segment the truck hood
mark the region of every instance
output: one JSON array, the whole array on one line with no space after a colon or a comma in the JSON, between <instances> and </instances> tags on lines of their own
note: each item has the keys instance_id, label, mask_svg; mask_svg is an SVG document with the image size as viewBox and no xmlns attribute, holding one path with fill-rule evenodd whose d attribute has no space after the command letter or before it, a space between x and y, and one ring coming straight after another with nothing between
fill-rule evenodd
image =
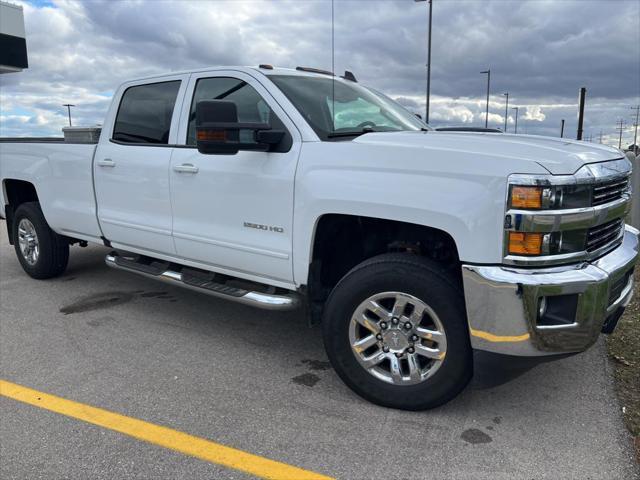
<instances>
[{"instance_id":1,"label":"truck hood","mask_svg":"<svg viewBox=\"0 0 640 480\"><path fill-rule=\"evenodd\" d=\"M353 141L362 144L413 147L417 149L464 152L478 157L481 162L484 156L507 161L515 159L535 163L555 175L572 174L585 164L600 162L621 158L623 154L617 149L602 145L572 140L541 136L467 132L407 131L403 132L379 132L364 134Z\"/></svg>"}]
</instances>

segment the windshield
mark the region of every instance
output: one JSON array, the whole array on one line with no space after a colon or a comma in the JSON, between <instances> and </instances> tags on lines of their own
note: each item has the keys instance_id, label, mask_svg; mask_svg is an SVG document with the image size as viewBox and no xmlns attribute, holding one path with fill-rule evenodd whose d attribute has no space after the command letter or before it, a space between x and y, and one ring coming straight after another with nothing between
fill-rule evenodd
<instances>
[{"instance_id":1,"label":"windshield","mask_svg":"<svg viewBox=\"0 0 640 480\"><path fill-rule=\"evenodd\" d=\"M426 129L426 125L413 114L386 96L353 82L329 78L293 75L270 75L269 77L294 105L322 140L326 140L336 137L349 137L372 131L398 131Z\"/></svg>"}]
</instances>

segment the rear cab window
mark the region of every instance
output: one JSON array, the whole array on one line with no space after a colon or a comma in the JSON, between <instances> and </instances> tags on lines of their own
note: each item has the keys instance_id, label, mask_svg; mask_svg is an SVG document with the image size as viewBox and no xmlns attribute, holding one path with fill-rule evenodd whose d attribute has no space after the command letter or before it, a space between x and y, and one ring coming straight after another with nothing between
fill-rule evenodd
<instances>
[{"instance_id":1,"label":"rear cab window","mask_svg":"<svg viewBox=\"0 0 640 480\"><path fill-rule=\"evenodd\" d=\"M173 113L181 82L180 80L170 81L133 86L126 89L122 96L116 117L112 137L113 141L131 144L146 144L167 145L168 143Z\"/></svg>"}]
</instances>

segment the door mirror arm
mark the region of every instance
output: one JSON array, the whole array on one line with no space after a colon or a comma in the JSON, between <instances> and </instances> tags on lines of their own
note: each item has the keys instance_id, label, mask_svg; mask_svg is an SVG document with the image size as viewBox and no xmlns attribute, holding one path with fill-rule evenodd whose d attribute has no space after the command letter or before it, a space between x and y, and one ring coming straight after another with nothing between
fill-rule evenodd
<instances>
[{"instance_id":1,"label":"door mirror arm","mask_svg":"<svg viewBox=\"0 0 640 480\"><path fill-rule=\"evenodd\" d=\"M237 122L237 108L235 102L216 100L205 100L197 103L196 108L196 137L198 152L205 154L234 154L241 150L262 151L267 152L275 148L284 139L285 131L272 130L271 126L265 123L259 123ZM254 142L241 142L240 137L240 130L247 130L252 132Z\"/></svg>"}]
</instances>

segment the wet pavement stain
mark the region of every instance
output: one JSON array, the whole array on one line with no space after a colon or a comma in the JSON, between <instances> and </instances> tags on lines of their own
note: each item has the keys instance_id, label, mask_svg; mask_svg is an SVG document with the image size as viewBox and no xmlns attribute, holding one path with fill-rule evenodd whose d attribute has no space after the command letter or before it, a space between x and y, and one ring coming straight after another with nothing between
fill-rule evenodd
<instances>
[{"instance_id":1,"label":"wet pavement stain","mask_svg":"<svg viewBox=\"0 0 640 480\"><path fill-rule=\"evenodd\" d=\"M104 292L85 297L69 305L63 306L59 311L66 315L108 308L131 301L134 297L134 295L128 292Z\"/></svg>"},{"instance_id":2,"label":"wet pavement stain","mask_svg":"<svg viewBox=\"0 0 640 480\"><path fill-rule=\"evenodd\" d=\"M310 359L305 359L301 360L301 364L307 364L310 371L322 371L331 369L330 362Z\"/></svg>"},{"instance_id":3,"label":"wet pavement stain","mask_svg":"<svg viewBox=\"0 0 640 480\"><path fill-rule=\"evenodd\" d=\"M492 438L488 435L480 430L476 429L467 429L461 434L460 438L466 442L472 444L479 444L488 443L492 442Z\"/></svg>"},{"instance_id":4,"label":"wet pavement stain","mask_svg":"<svg viewBox=\"0 0 640 480\"><path fill-rule=\"evenodd\" d=\"M497 417L494 417L492 421L496 424L500 424L502 420L503 419L499 416L495 416Z\"/></svg>"},{"instance_id":5,"label":"wet pavement stain","mask_svg":"<svg viewBox=\"0 0 640 480\"><path fill-rule=\"evenodd\" d=\"M310 373L305 373L292 378L292 381L297 384L312 387L320 381L320 377L314 374Z\"/></svg>"}]
</instances>

